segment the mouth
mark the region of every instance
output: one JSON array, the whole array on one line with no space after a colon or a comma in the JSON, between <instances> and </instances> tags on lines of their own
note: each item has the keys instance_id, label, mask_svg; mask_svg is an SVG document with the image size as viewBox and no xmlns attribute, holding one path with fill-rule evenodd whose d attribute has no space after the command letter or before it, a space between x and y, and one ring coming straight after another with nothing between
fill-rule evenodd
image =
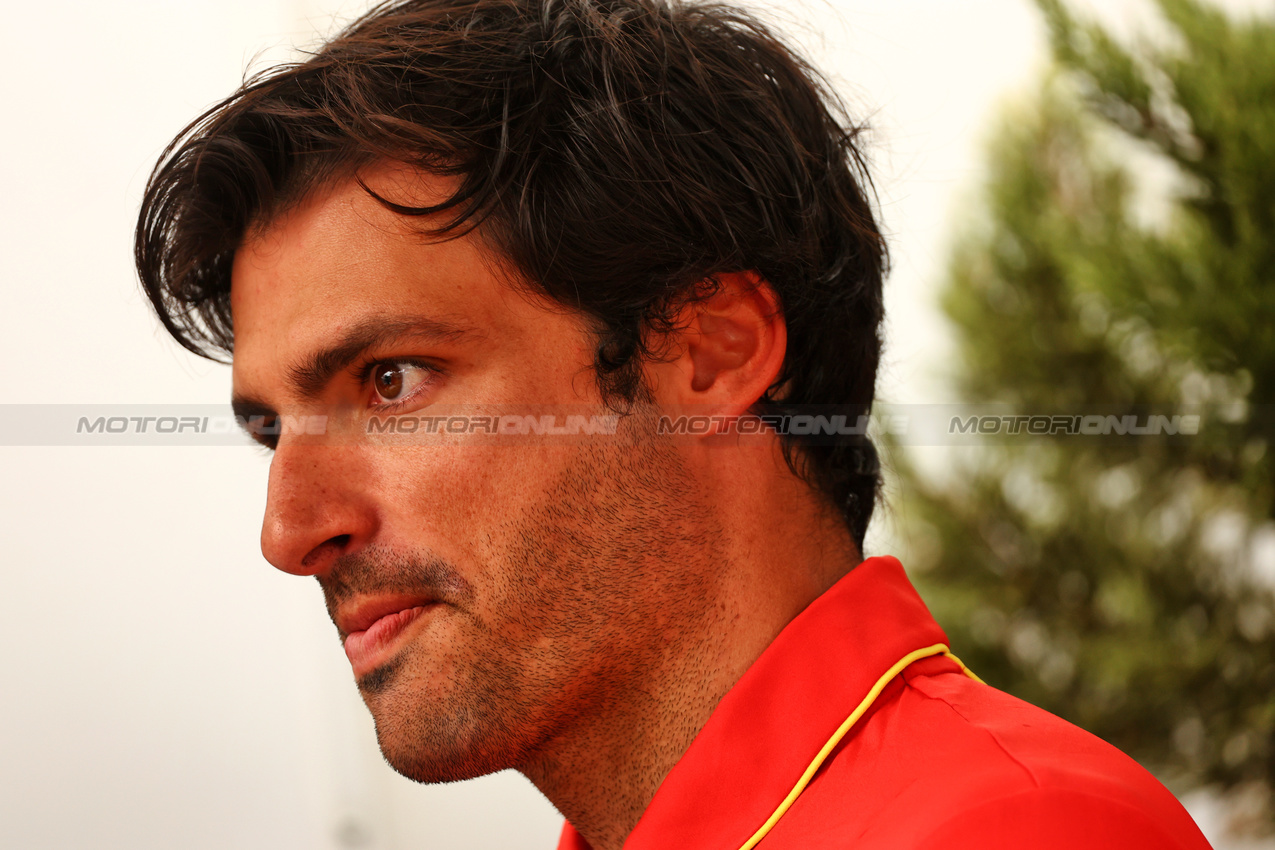
<instances>
[{"instance_id":1,"label":"mouth","mask_svg":"<svg viewBox=\"0 0 1275 850\"><path fill-rule=\"evenodd\" d=\"M441 603L430 600L375 600L360 605L351 613L338 618L338 629L344 637L344 649L357 679L381 666L397 653L402 637L412 624Z\"/></svg>"}]
</instances>

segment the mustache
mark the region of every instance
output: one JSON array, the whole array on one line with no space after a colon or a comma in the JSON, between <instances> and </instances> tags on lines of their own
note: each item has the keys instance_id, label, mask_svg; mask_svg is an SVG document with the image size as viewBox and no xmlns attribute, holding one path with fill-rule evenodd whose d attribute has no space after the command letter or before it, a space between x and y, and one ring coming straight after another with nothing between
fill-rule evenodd
<instances>
[{"instance_id":1,"label":"mustache","mask_svg":"<svg viewBox=\"0 0 1275 850\"><path fill-rule=\"evenodd\" d=\"M431 553L423 555L374 545L336 559L328 573L316 577L322 589L327 610L334 619L338 607L343 603L360 596L394 595L398 594L420 596L443 603L463 606L474 597L473 587L455 566Z\"/></svg>"}]
</instances>

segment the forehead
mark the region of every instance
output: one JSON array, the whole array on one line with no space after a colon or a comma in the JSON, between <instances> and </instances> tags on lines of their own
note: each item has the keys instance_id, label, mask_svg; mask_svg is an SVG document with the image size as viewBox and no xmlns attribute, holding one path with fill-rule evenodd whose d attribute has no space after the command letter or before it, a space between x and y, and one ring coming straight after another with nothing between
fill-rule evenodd
<instances>
[{"instance_id":1,"label":"forehead","mask_svg":"<svg viewBox=\"0 0 1275 850\"><path fill-rule=\"evenodd\" d=\"M433 310L446 309L463 278L471 291L477 283L492 283L492 296L499 288L475 236L440 242L419 234L420 223L389 211L352 178L315 193L266 226L249 232L236 252L232 271L231 304L236 336L236 355L241 354L241 346L287 328L299 333L298 325L341 320L342 313L373 307L427 302ZM366 183L384 197L399 203L428 204L443 199L451 188L440 178L403 169L385 169L364 177Z\"/></svg>"},{"instance_id":2,"label":"forehead","mask_svg":"<svg viewBox=\"0 0 1275 850\"><path fill-rule=\"evenodd\" d=\"M232 273L231 304L235 335L234 374L237 387L259 371L272 370L320 348L351 328L382 318L390 321L422 319L456 326L500 341L505 348L526 345L548 307L528 299L525 288L511 282L475 233L443 241L420 232L433 222L396 214L373 197L355 180L350 178L315 194L267 226L249 233L235 255ZM405 168L384 167L362 174L364 182L379 195L396 203L415 206L434 204L451 195L452 180Z\"/></svg>"}]
</instances>

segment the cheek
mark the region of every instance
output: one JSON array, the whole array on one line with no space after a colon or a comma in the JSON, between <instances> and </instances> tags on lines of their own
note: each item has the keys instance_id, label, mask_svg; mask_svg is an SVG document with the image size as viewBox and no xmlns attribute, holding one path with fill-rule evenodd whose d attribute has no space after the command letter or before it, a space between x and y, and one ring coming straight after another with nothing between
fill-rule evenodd
<instances>
[{"instance_id":1,"label":"cheek","mask_svg":"<svg viewBox=\"0 0 1275 850\"><path fill-rule=\"evenodd\" d=\"M504 556L512 532L524 525L524 518L543 507L574 447L564 445L555 447L495 437L482 443L429 446L385 446L376 454L374 479L379 482L384 531L394 544L430 551L470 573Z\"/></svg>"}]
</instances>

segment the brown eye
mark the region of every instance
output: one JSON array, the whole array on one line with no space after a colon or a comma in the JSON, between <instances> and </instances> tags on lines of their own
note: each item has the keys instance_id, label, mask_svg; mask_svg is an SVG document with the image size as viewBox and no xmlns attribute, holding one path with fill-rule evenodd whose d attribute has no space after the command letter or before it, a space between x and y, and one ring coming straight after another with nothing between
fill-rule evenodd
<instances>
[{"instance_id":1,"label":"brown eye","mask_svg":"<svg viewBox=\"0 0 1275 850\"><path fill-rule=\"evenodd\" d=\"M376 402L386 404L406 401L416 395L435 376L435 370L428 366L410 361L383 360L374 364L368 375L377 397Z\"/></svg>"},{"instance_id":2,"label":"brown eye","mask_svg":"<svg viewBox=\"0 0 1275 850\"><path fill-rule=\"evenodd\" d=\"M396 363L385 363L377 366L374 371L374 383L377 393L385 400L393 400L401 394L404 383L402 364Z\"/></svg>"}]
</instances>

